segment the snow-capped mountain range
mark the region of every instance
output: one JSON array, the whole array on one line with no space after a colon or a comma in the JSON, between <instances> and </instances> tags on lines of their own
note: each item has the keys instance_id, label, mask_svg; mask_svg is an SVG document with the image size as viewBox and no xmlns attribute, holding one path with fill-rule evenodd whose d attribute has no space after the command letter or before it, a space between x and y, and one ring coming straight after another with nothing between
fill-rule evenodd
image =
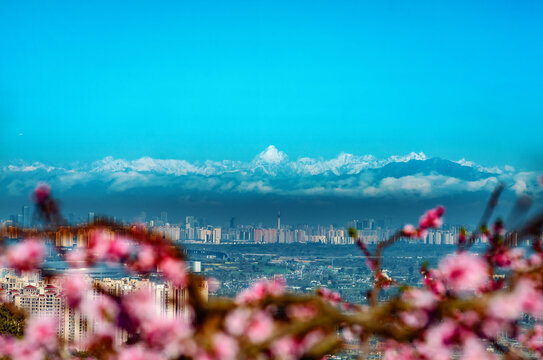
<instances>
[{"instance_id":1,"label":"snow-capped mountain range","mask_svg":"<svg viewBox=\"0 0 543 360\"><path fill-rule=\"evenodd\" d=\"M464 159L456 161L428 157L422 152L380 159L370 155L357 155L342 153L333 159L321 159L304 157L293 160L271 144L251 161L245 162L231 160L196 162L173 159L155 159L147 156L134 160L128 160L109 157L90 163L61 167L40 163L14 162L0 166L0 186L5 194L15 196L25 194L35 186L38 181L45 181L61 191L79 189L102 192L122 192L135 189L155 188L172 191L177 194L185 192L245 193L275 194L289 196L333 196L366 197L410 196L433 197L468 192L491 191L500 180L517 193L540 191L536 173L515 171L511 166L485 167Z\"/></svg>"}]
</instances>

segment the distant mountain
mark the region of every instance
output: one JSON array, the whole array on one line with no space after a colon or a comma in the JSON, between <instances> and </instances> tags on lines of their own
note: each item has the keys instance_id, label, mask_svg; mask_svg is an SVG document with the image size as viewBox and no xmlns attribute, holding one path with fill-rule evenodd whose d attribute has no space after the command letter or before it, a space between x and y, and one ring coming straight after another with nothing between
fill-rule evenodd
<instances>
[{"instance_id":1,"label":"distant mountain","mask_svg":"<svg viewBox=\"0 0 543 360\"><path fill-rule=\"evenodd\" d=\"M173 216L199 215L220 221L225 218L236 217L241 223L269 219L273 222L279 209L287 222L320 223L341 223L347 219L364 216L375 217L384 216L414 222L422 211L439 203L448 207L448 221L469 222L479 215L490 192L500 181L507 185L504 201L499 204L510 206L515 193L542 193L534 172L518 172L508 166L487 168L464 159L457 161L427 157L422 152L380 159L368 154L361 156L343 153L333 159L307 158L291 159L283 152L270 145L250 162L229 160L197 162L175 159L155 159L148 157L132 160L109 157L92 162L59 166L50 164L17 162L0 164L0 218L17 213L22 204L29 204L29 194L39 181L50 183L55 195L60 198L65 211L85 214L89 211L134 218L142 212L155 213L166 211Z\"/></svg>"},{"instance_id":2,"label":"distant mountain","mask_svg":"<svg viewBox=\"0 0 543 360\"><path fill-rule=\"evenodd\" d=\"M60 191L77 191L81 193L121 193L133 189L174 194L201 193L224 194L274 194L284 196L336 196L360 198L368 197L405 196L430 197L452 195L466 192L489 191L500 181L504 182L517 192L528 191L538 191L536 174L524 172L518 173L508 166L487 168L466 160L454 161L438 158L428 158L422 153L411 153L405 156L392 156L386 159L379 159L371 155L358 156L344 153L333 159L302 158L290 161L286 153L270 146L249 162L227 160L221 161L192 162L174 159L155 159L148 157L132 160L118 159L109 157L90 163L59 167L40 163L27 164L23 162L2 165L0 169L0 188L8 197L26 194L40 181L46 181Z\"/></svg>"}]
</instances>

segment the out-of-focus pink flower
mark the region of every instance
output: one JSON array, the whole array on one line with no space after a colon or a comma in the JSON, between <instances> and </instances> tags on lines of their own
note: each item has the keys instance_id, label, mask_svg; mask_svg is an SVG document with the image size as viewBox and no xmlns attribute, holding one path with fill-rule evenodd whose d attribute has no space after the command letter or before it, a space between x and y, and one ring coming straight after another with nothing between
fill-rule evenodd
<instances>
[{"instance_id":1,"label":"out-of-focus pink flower","mask_svg":"<svg viewBox=\"0 0 543 360\"><path fill-rule=\"evenodd\" d=\"M440 298L444 296L446 290L442 275L439 271L434 269L430 269L425 275L423 281L428 290L430 290L436 297Z\"/></svg>"},{"instance_id":2,"label":"out-of-focus pink flower","mask_svg":"<svg viewBox=\"0 0 543 360\"><path fill-rule=\"evenodd\" d=\"M496 338L500 332L504 330L507 326L507 324L504 320L487 317L483 322L481 328L482 332L483 330L484 335L490 338Z\"/></svg>"},{"instance_id":3,"label":"out-of-focus pink flower","mask_svg":"<svg viewBox=\"0 0 543 360\"><path fill-rule=\"evenodd\" d=\"M285 336L275 341L270 345L270 349L275 358L283 360L293 360L299 358L299 357L303 351L300 346L300 342L294 338L290 336Z\"/></svg>"},{"instance_id":4,"label":"out-of-focus pink flower","mask_svg":"<svg viewBox=\"0 0 543 360\"><path fill-rule=\"evenodd\" d=\"M384 344L384 349L383 360L414 360L420 358L415 354L415 349L411 346L405 344L399 343L393 340L387 340Z\"/></svg>"},{"instance_id":5,"label":"out-of-focus pink flower","mask_svg":"<svg viewBox=\"0 0 543 360\"><path fill-rule=\"evenodd\" d=\"M17 343L14 337L10 336L2 335L0 335L0 356L4 357L8 357L11 356L17 345Z\"/></svg>"},{"instance_id":6,"label":"out-of-focus pink flower","mask_svg":"<svg viewBox=\"0 0 543 360\"><path fill-rule=\"evenodd\" d=\"M412 328L417 329L424 327L428 322L429 319L427 311L417 310L412 310L414 311L402 312L399 314L402 321L408 326Z\"/></svg>"},{"instance_id":7,"label":"out-of-focus pink flower","mask_svg":"<svg viewBox=\"0 0 543 360\"><path fill-rule=\"evenodd\" d=\"M29 271L38 268L45 259L46 251L45 245L37 239L31 239L27 239L17 244L10 247L7 252L7 258L8 266L18 271Z\"/></svg>"},{"instance_id":8,"label":"out-of-focus pink flower","mask_svg":"<svg viewBox=\"0 0 543 360\"><path fill-rule=\"evenodd\" d=\"M494 355L487 351L485 347L479 340L474 337L470 337L464 341L462 355L461 360L492 360L497 358Z\"/></svg>"},{"instance_id":9,"label":"out-of-focus pink flower","mask_svg":"<svg viewBox=\"0 0 543 360\"><path fill-rule=\"evenodd\" d=\"M284 278L279 278L269 281L266 279L262 279L258 281L249 288L238 294L235 301L239 304L244 303L248 303L260 300L269 295L276 296L280 295L284 292L285 286Z\"/></svg>"},{"instance_id":10,"label":"out-of-focus pink flower","mask_svg":"<svg viewBox=\"0 0 543 360\"><path fill-rule=\"evenodd\" d=\"M436 301L434 294L429 291L423 289L415 288L411 288L407 290L402 294L402 299L410 303L418 309L431 310L435 307Z\"/></svg>"},{"instance_id":11,"label":"out-of-focus pink flower","mask_svg":"<svg viewBox=\"0 0 543 360\"><path fill-rule=\"evenodd\" d=\"M141 326L143 337L147 344L152 347L164 348L171 344L177 343L182 339L191 336L192 331L189 325L177 319L154 317L144 322Z\"/></svg>"},{"instance_id":12,"label":"out-of-focus pink flower","mask_svg":"<svg viewBox=\"0 0 543 360\"><path fill-rule=\"evenodd\" d=\"M54 318L50 317L32 317L29 321L25 330L25 339L35 346L41 346L46 349L51 350L55 348L57 344L57 332L58 320Z\"/></svg>"},{"instance_id":13,"label":"out-of-focus pink flower","mask_svg":"<svg viewBox=\"0 0 543 360\"><path fill-rule=\"evenodd\" d=\"M134 345L132 346L128 346L121 349L118 355L117 359L120 360L159 360L163 357L159 353L151 350L146 349L140 345Z\"/></svg>"},{"instance_id":14,"label":"out-of-focus pink flower","mask_svg":"<svg viewBox=\"0 0 543 360\"><path fill-rule=\"evenodd\" d=\"M158 308L152 293L149 288L142 288L125 296L124 296L122 300L123 305L126 309L129 315L136 320L140 322L146 321L158 316Z\"/></svg>"},{"instance_id":15,"label":"out-of-focus pink flower","mask_svg":"<svg viewBox=\"0 0 543 360\"><path fill-rule=\"evenodd\" d=\"M430 328L425 332L424 341L416 343L417 350L428 359L443 360L450 359L451 355L451 347L454 338L458 333L458 328L454 321L450 320L446 320L441 323Z\"/></svg>"},{"instance_id":16,"label":"out-of-focus pink flower","mask_svg":"<svg viewBox=\"0 0 543 360\"><path fill-rule=\"evenodd\" d=\"M287 311L287 315L291 318L306 321L317 316L318 310L315 305L311 304L295 304L288 306Z\"/></svg>"},{"instance_id":17,"label":"out-of-focus pink flower","mask_svg":"<svg viewBox=\"0 0 543 360\"><path fill-rule=\"evenodd\" d=\"M267 282L267 293L273 296L278 296L284 293L286 284L286 281L284 277L280 276L276 277L272 280Z\"/></svg>"},{"instance_id":18,"label":"out-of-focus pink flower","mask_svg":"<svg viewBox=\"0 0 543 360\"><path fill-rule=\"evenodd\" d=\"M453 291L457 293L465 291L474 291L480 289L488 280L488 264L479 256L465 252L461 252L461 253L450 255L441 260L438 267L442 275L447 286Z\"/></svg>"},{"instance_id":19,"label":"out-of-focus pink flower","mask_svg":"<svg viewBox=\"0 0 543 360\"><path fill-rule=\"evenodd\" d=\"M184 287L188 284L187 268L186 264L181 260L175 259L171 257L167 257L159 262L159 268L162 273L167 280L171 281L174 286L179 287Z\"/></svg>"},{"instance_id":20,"label":"out-of-focus pink flower","mask_svg":"<svg viewBox=\"0 0 543 360\"><path fill-rule=\"evenodd\" d=\"M529 349L538 352L540 356L543 354L543 325L539 324L535 324L532 330L527 333L521 333L518 337L519 341L525 346Z\"/></svg>"},{"instance_id":21,"label":"out-of-focus pink flower","mask_svg":"<svg viewBox=\"0 0 543 360\"><path fill-rule=\"evenodd\" d=\"M25 338L25 339L16 342L16 346L11 353L10 359L15 360L42 360L46 358L46 355L43 348L37 346L33 343Z\"/></svg>"},{"instance_id":22,"label":"out-of-focus pink flower","mask_svg":"<svg viewBox=\"0 0 543 360\"><path fill-rule=\"evenodd\" d=\"M305 335L301 342L301 346L303 350L302 354L303 353L307 352L309 350L324 339L324 334L322 330L318 329L315 330L311 331Z\"/></svg>"},{"instance_id":23,"label":"out-of-focus pink flower","mask_svg":"<svg viewBox=\"0 0 543 360\"><path fill-rule=\"evenodd\" d=\"M331 304L335 306L336 305L342 301L341 295L337 292L335 292L326 288L321 288L317 289L317 295L321 296L324 299L331 303Z\"/></svg>"},{"instance_id":24,"label":"out-of-focus pink flower","mask_svg":"<svg viewBox=\"0 0 543 360\"><path fill-rule=\"evenodd\" d=\"M50 198L51 192L50 186L46 183L39 183L35 189L34 190L34 195L33 193L34 200L36 203L40 205L47 201Z\"/></svg>"},{"instance_id":25,"label":"out-of-focus pink flower","mask_svg":"<svg viewBox=\"0 0 543 360\"><path fill-rule=\"evenodd\" d=\"M77 274L63 276L62 283L62 292L66 297L69 306L75 308L79 307L83 299L87 294L90 288L89 282L87 278L81 275Z\"/></svg>"},{"instance_id":26,"label":"out-of-focus pink flower","mask_svg":"<svg viewBox=\"0 0 543 360\"><path fill-rule=\"evenodd\" d=\"M363 329L360 325L352 325L354 326L350 326L342 328L341 334L343 338L346 342L351 342L356 340L359 339Z\"/></svg>"},{"instance_id":27,"label":"out-of-focus pink flower","mask_svg":"<svg viewBox=\"0 0 543 360\"><path fill-rule=\"evenodd\" d=\"M132 247L131 241L124 237L120 236L115 236L109 243L105 256L106 260L114 262L118 262L125 258L130 254Z\"/></svg>"},{"instance_id":28,"label":"out-of-focus pink flower","mask_svg":"<svg viewBox=\"0 0 543 360\"><path fill-rule=\"evenodd\" d=\"M439 228L442 224L442 217L446 209L442 206L439 206L434 209L428 210L421 218L419 222L419 228L422 229L435 228Z\"/></svg>"},{"instance_id":29,"label":"out-of-focus pink flower","mask_svg":"<svg viewBox=\"0 0 543 360\"><path fill-rule=\"evenodd\" d=\"M136 267L140 271L147 272L152 271L156 267L157 257L154 248L149 245L145 244L140 246L138 253Z\"/></svg>"},{"instance_id":30,"label":"out-of-focus pink flower","mask_svg":"<svg viewBox=\"0 0 543 360\"><path fill-rule=\"evenodd\" d=\"M237 308L228 314L225 319L225 327L228 332L229 333L236 336L239 336L243 334L249 322L251 315L251 311L246 308Z\"/></svg>"},{"instance_id":31,"label":"out-of-focus pink flower","mask_svg":"<svg viewBox=\"0 0 543 360\"><path fill-rule=\"evenodd\" d=\"M207 279L208 287L208 291L212 293L216 293L220 286L220 281L215 278L209 278Z\"/></svg>"},{"instance_id":32,"label":"out-of-focus pink flower","mask_svg":"<svg viewBox=\"0 0 543 360\"><path fill-rule=\"evenodd\" d=\"M416 237L417 233L417 229L412 225L410 224L408 224L403 227L402 232L404 236L412 238L412 237Z\"/></svg>"},{"instance_id":33,"label":"out-of-focus pink flower","mask_svg":"<svg viewBox=\"0 0 543 360\"><path fill-rule=\"evenodd\" d=\"M525 279L521 279L517 283L512 292L498 295L491 299L488 308L488 313L495 318L509 320L515 320L524 312L530 314L538 319L543 319L543 295L540 291L536 289L535 285L531 280Z\"/></svg>"},{"instance_id":34,"label":"out-of-focus pink flower","mask_svg":"<svg viewBox=\"0 0 543 360\"><path fill-rule=\"evenodd\" d=\"M246 334L249 340L254 343L259 343L267 339L271 334L273 330L274 324L273 319L270 314L264 311L258 311L252 316L248 326L246 330Z\"/></svg>"},{"instance_id":35,"label":"out-of-focus pink flower","mask_svg":"<svg viewBox=\"0 0 543 360\"><path fill-rule=\"evenodd\" d=\"M89 234L88 253L92 256L93 260L101 261L105 259L109 248L109 244L114 236L114 234L102 229L98 229L93 231Z\"/></svg>"},{"instance_id":36,"label":"out-of-focus pink flower","mask_svg":"<svg viewBox=\"0 0 543 360\"><path fill-rule=\"evenodd\" d=\"M221 332L218 332L213 337L213 350L216 360L236 360L239 349L239 346L236 340L230 336Z\"/></svg>"},{"instance_id":37,"label":"out-of-focus pink flower","mask_svg":"<svg viewBox=\"0 0 543 360\"><path fill-rule=\"evenodd\" d=\"M120 310L118 304L109 297L104 295L100 295L100 296L84 301L81 306L84 314L90 319L94 320L101 324L110 323L114 323L118 315ZM132 303L133 307L138 306ZM133 300L131 297L128 301Z\"/></svg>"},{"instance_id":38,"label":"out-of-focus pink flower","mask_svg":"<svg viewBox=\"0 0 543 360\"><path fill-rule=\"evenodd\" d=\"M73 268L77 268L85 264L87 256L86 250L84 250L80 248L76 248L66 253L65 257L65 261Z\"/></svg>"}]
</instances>

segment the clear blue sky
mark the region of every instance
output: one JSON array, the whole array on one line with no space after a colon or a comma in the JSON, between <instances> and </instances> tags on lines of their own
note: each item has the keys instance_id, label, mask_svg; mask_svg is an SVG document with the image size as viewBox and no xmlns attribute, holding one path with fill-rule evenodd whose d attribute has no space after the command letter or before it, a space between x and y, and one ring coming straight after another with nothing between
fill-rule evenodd
<instances>
[{"instance_id":1,"label":"clear blue sky","mask_svg":"<svg viewBox=\"0 0 543 360\"><path fill-rule=\"evenodd\" d=\"M533 168L543 154L543 1L328 1L197 1L3 1L0 5L0 163L20 159L28 161L61 162L96 160L108 155L132 159L144 156L193 160L218 159L248 160L271 143L295 158L299 156L332 157L342 151L383 156L418 151L455 160L463 157L489 165L510 164L520 168Z\"/></svg>"}]
</instances>

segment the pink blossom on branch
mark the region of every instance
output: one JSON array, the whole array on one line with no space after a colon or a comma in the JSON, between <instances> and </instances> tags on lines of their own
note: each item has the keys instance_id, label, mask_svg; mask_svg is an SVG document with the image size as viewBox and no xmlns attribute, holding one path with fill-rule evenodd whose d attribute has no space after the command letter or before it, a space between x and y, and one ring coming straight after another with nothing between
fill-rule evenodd
<instances>
[{"instance_id":1,"label":"pink blossom on branch","mask_svg":"<svg viewBox=\"0 0 543 360\"><path fill-rule=\"evenodd\" d=\"M7 252L6 261L7 259L7 266L13 268L18 271L30 271L39 268L46 256L46 247L39 239L26 239L19 243L10 247Z\"/></svg>"},{"instance_id":2,"label":"pink blossom on branch","mask_svg":"<svg viewBox=\"0 0 543 360\"><path fill-rule=\"evenodd\" d=\"M29 322L25 330L25 338L28 342L34 346L40 346L46 349L50 350L54 349L57 345L57 336L56 336L58 324L58 320L52 317L44 317L40 318L36 317L32 317Z\"/></svg>"},{"instance_id":3,"label":"pink blossom on branch","mask_svg":"<svg viewBox=\"0 0 543 360\"><path fill-rule=\"evenodd\" d=\"M272 280L262 279L258 281L251 287L238 294L235 301L239 304L249 303L261 300L267 296L279 296L284 292L285 288L285 282L284 278L280 277Z\"/></svg>"},{"instance_id":4,"label":"pink blossom on branch","mask_svg":"<svg viewBox=\"0 0 543 360\"><path fill-rule=\"evenodd\" d=\"M489 269L486 261L477 255L466 252L460 252L460 253L449 255L440 261L438 268L442 275L445 283L448 288L454 292L457 293L468 291L476 291L482 288L488 280L489 276Z\"/></svg>"},{"instance_id":5,"label":"pink blossom on branch","mask_svg":"<svg viewBox=\"0 0 543 360\"><path fill-rule=\"evenodd\" d=\"M90 288L89 280L85 277L79 274L74 274L62 277L62 292L66 297L69 306L74 308L78 308L84 298L87 294Z\"/></svg>"},{"instance_id":6,"label":"pink blossom on branch","mask_svg":"<svg viewBox=\"0 0 543 360\"><path fill-rule=\"evenodd\" d=\"M49 199L51 195L51 191L50 186L46 183L39 183L36 187L33 194L34 201L39 205L43 204L44 203Z\"/></svg>"},{"instance_id":7,"label":"pink blossom on branch","mask_svg":"<svg viewBox=\"0 0 543 360\"><path fill-rule=\"evenodd\" d=\"M159 270L163 273L164 277L172 282L174 286L179 287L184 287L188 284L187 267L186 262L171 257L167 257L159 262Z\"/></svg>"}]
</instances>

